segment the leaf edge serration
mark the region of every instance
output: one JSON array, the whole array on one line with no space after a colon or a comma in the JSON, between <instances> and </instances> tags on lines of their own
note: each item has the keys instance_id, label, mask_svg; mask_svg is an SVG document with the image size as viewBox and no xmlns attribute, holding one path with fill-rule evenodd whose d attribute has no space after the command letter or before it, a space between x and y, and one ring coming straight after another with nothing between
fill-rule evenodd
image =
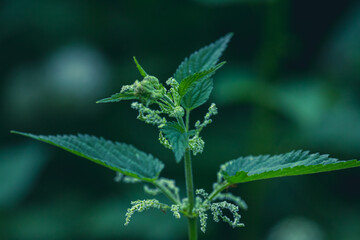
<instances>
[{"instance_id":1,"label":"leaf edge serration","mask_svg":"<svg viewBox=\"0 0 360 240\"><path fill-rule=\"evenodd\" d=\"M221 165L219 173L219 176L226 180L227 182L235 184L280 177L293 176L312 174L352 168L360 166L360 161L355 159L349 160L339 160L335 158L329 158L329 154L310 153L310 151L296 150L287 153L274 155L264 155L252 156L240 157L236 159L232 160ZM277 157L288 155L295 154L302 154L308 156L308 159L316 157L317 160L321 159L325 160L318 164L313 164L303 165L299 164L291 166L267 171L262 165L258 166L254 165L257 169L263 169L262 172L258 170L258 172L252 171L247 171L241 170L235 171L233 170L229 171L229 169L241 161L249 161L249 157L254 159L262 157L269 159Z\"/></svg>"},{"instance_id":2,"label":"leaf edge serration","mask_svg":"<svg viewBox=\"0 0 360 240\"><path fill-rule=\"evenodd\" d=\"M60 135L37 135L30 133L21 132L12 130L11 133L20 135L34 139L39 141L44 142L62 149L73 154L86 159L110 169L125 175L139 179L139 180L151 182L155 181L159 176L165 165L158 159L152 155L144 152L134 147L133 145L124 143L116 142L99 137L94 136L87 134L68 135L64 134ZM71 149L65 147L61 145L46 139L50 137L89 137L94 138L100 141L104 141L111 144L115 146L118 145L125 146L146 155L147 158L154 162L155 169L157 173L152 177L146 176L140 173L137 173L132 170L125 167L121 168L107 164L104 160L90 156L78 151Z\"/></svg>"}]
</instances>

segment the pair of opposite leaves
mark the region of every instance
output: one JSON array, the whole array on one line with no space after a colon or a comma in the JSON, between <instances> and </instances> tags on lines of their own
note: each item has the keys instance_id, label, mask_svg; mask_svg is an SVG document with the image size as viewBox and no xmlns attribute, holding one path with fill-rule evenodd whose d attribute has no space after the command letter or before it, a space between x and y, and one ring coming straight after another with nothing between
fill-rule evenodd
<instances>
[{"instance_id":1,"label":"pair of opposite leaves","mask_svg":"<svg viewBox=\"0 0 360 240\"><path fill-rule=\"evenodd\" d=\"M88 159L94 162L116 171L143 181L155 181L159 176L164 166L164 164L156 158L149 154L143 152L130 145L122 143L114 142L88 135L65 135L47 136L11 131L15 133L54 145L81 157ZM331 171L360 166L360 161L355 160L347 161L340 161L327 155L311 154L307 151L298 150L283 154L271 156L270 155L241 157L223 164L220 169L221 176L230 184L239 183L278 177L299 175ZM230 33L211 44L194 53L180 64L173 77L180 82L184 81L179 93L183 96L182 105L185 109L191 110L201 105L207 101L214 86L210 77L223 63L216 65L232 36Z\"/></svg>"}]
</instances>

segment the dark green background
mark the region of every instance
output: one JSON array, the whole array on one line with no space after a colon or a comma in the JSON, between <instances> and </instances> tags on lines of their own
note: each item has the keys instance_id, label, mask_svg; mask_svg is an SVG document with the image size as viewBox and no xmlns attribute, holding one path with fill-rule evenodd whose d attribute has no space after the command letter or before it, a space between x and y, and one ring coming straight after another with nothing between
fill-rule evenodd
<instances>
[{"instance_id":1,"label":"dark green background","mask_svg":"<svg viewBox=\"0 0 360 240\"><path fill-rule=\"evenodd\" d=\"M122 86L141 78L131 58L135 55L148 73L156 76L163 82L172 75L183 58L229 32L234 32L234 36L222 59L228 62L216 75L214 81L215 87L210 101L218 103L219 113L212 124L202 132L206 144L204 153L194 158L195 186L210 191L220 164L243 155L287 152L296 149L307 149L313 152L329 153L333 157L344 159L360 159L360 5L357 1L215 0L171 1L83 1L57 0L47 1L5 0L0 3L0 132L0 239L186 239L186 225L184 220L174 220L170 213L163 214L154 210L134 216L129 226L124 228L124 215L132 200L147 198L140 185L120 184L112 181L116 173L52 147L10 134L11 129L38 134L87 133L131 144L156 156L167 164L162 176L176 179L178 184L184 187L182 163L176 164L171 153L158 143L156 129L135 119L137 114L126 102L119 104L95 104L95 101L118 91ZM241 212L246 228L232 229L224 224L213 224L210 219L207 234L200 233L200 239L221 239L225 235L228 239L269 240L358 240L360 235L360 168L336 172L247 183L228 190L242 196L248 203L249 211ZM202 119L210 102L192 114L193 120Z\"/></svg>"}]
</instances>

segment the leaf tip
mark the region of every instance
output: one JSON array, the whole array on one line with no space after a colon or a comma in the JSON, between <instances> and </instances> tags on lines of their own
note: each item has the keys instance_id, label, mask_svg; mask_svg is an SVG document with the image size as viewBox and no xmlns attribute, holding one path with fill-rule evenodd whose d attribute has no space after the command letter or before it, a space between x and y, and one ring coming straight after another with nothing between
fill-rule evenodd
<instances>
[{"instance_id":1,"label":"leaf tip","mask_svg":"<svg viewBox=\"0 0 360 240\"><path fill-rule=\"evenodd\" d=\"M10 132L11 134L15 134L24 136L29 137L29 134L27 133L22 132L14 130L11 130Z\"/></svg>"},{"instance_id":2,"label":"leaf tip","mask_svg":"<svg viewBox=\"0 0 360 240\"><path fill-rule=\"evenodd\" d=\"M106 98L102 99L98 100L97 99L96 104L103 103L107 103L109 99L110 98Z\"/></svg>"},{"instance_id":3,"label":"leaf tip","mask_svg":"<svg viewBox=\"0 0 360 240\"><path fill-rule=\"evenodd\" d=\"M230 32L225 35L225 36L230 38L233 37L234 33L232 32Z\"/></svg>"},{"instance_id":4,"label":"leaf tip","mask_svg":"<svg viewBox=\"0 0 360 240\"><path fill-rule=\"evenodd\" d=\"M133 56L133 59L138 69L138 70L143 77L149 76L148 75L138 62L135 56Z\"/></svg>"}]
</instances>

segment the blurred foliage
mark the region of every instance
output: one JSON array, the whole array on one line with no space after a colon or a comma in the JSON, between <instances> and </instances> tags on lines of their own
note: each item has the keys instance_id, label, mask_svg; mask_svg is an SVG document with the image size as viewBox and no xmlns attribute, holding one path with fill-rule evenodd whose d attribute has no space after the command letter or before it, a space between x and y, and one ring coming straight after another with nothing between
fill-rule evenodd
<instances>
[{"instance_id":1,"label":"blurred foliage","mask_svg":"<svg viewBox=\"0 0 360 240\"><path fill-rule=\"evenodd\" d=\"M5 148L0 150L0 159L3 159L0 163L0 208L2 209L14 206L29 192L35 183L37 177L42 169L47 158L47 151L35 144L30 144L28 145L11 147Z\"/></svg>"},{"instance_id":2,"label":"blurred foliage","mask_svg":"<svg viewBox=\"0 0 360 240\"><path fill-rule=\"evenodd\" d=\"M194 157L195 185L210 190L219 164L243 155L287 152L293 149L308 149L314 152L328 153L339 159L360 158L360 100L359 96L360 56L360 4L354 0L322 2L277 0L267 1L226 0L160 1L143 0L124 1L4 0L0 5L0 77L0 132L0 239L184 239L186 235L186 223L170 219L169 213L152 211L147 214L136 215L128 227L123 227L125 211L131 200L146 198L139 185L119 185L113 181L114 173L50 147L28 144L26 139L8 134L11 129L42 134L73 133L88 133L131 144L167 162L162 176L176 178L178 184L184 186L182 167L172 160L172 153L158 144L156 130L134 119L137 114L128 104L96 105L94 101L119 90L120 86L141 78L132 62L132 56L137 56L142 65L163 82L172 75L176 67L184 57L228 32L234 32L234 37L223 57L228 62L215 76L212 100L218 103L219 115L213 118L214 124L204 131L205 149L204 154ZM359 168L332 173L249 183L230 190L242 196L249 203L249 210L242 213L246 227L238 230L229 229L227 225L209 225L207 235L200 235L200 239L221 239L226 234L229 239L291 239L301 239L358 240L360 217ZM206 103L200 111L193 113L195 119L202 119L207 108ZM204 163L208 166L206 171L197 171Z\"/></svg>"}]
</instances>

